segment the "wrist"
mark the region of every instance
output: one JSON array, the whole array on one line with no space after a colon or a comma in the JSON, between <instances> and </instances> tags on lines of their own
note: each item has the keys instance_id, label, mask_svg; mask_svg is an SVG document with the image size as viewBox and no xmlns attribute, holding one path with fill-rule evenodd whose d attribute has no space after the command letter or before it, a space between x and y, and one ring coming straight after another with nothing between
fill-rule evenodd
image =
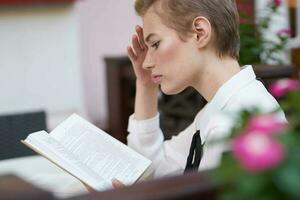
<instances>
[{"instance_id":1,"label":"wrist","mask_svg":"<svg viewBox=\"0 0 300 200\"><path fill-rule=\"evenodd\" d=\"M139 81L137 78L136 83L136 87L141 89L148 90L158 90L158 84L156 84L152 82L148 83L143 83L145 82Z\"/></svg>"},{"instance_id":2,"label":"wrist","mask_svg":"<svg viewBox=\"0 0 300 200\"><path fill-rule=\"evenodd\" d=\"M149 83L145 83L141 81L137 80L136 81L136 89L139 90L149 91L158 92L158 84L152 83L154 82Z\"/></svg>"},{"instance_id":3,"label":"wrist","mask_svg":"<svg viewBox=\"0 0 300 200\"><path fill-rule=\"evenodd\" d=\"M156 115L157 114L158 98L158 92L159 92L157 83L156 85L152 84L149 85L141 84L138 82L136 82L136 89L135 106L134 111L135 109L135 119L140 120L142 120L150 118Z\"/></svg>"}]
</instances>

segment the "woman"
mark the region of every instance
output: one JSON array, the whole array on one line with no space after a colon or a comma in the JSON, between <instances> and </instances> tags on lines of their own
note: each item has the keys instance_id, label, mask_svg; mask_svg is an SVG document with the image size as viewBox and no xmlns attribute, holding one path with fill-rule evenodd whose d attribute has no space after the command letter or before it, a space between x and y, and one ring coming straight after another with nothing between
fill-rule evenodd
<instances>
[{"instance_id":1,"label":"woman","mask_svg":"<svg viewBox=\"0 0 300 200\"><path fill-rule=\"evenodd\" d=\"M130 116L128 130L128 145L153 161L150 174L155 177L174 174L179 174L193 170L201 170L215 168L218 164L225 147L221 145L208 145L211 140L224 138L228 134L238 112L245 109L258 108L262 112L272 112L280 107L274 98L270 95L261 82L257 81L251 66L240 67L238 61L239 47L238 14L235 2L231 0L136 0L135 5L136 12L143 18L143 28L137 25L136 32L132 39L132 46L128 47L128 55L132 63L136 77L136 93L134 114ZM169 140L165 141L159 125L159 116L157 106L157 99L159 87L164 94L174 95L179 93L188 87L193 87L209 102L196 116L193 123L183 131ZM278 116L285 120L284 114L279 111Z\"/></svg>"}]
</instances>

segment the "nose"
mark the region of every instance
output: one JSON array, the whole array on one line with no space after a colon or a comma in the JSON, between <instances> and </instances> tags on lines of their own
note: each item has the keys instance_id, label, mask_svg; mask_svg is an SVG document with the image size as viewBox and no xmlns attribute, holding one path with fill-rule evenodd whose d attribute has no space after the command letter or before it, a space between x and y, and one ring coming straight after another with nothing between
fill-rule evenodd
<instances>
[{"instance_id":1,"label":"nose","mask_svg":"<svg viewBox=\"0 0 300 200\"><path fill-rule=\"evenodd\" d=\"M144 60L143 64L143 68L146 70L151 70L153 69L155 65L152 57L149 53L148 51L147 53Z\"/></svg>"}]
</instances>

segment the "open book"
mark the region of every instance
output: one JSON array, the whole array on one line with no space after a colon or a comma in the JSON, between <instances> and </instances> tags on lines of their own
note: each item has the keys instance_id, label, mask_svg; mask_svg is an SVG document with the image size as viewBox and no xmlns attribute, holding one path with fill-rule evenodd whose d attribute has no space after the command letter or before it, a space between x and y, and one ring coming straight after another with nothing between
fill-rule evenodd
<instances>
[{"instance_id":1,"label":"open book","mask_svg":"<svg viewBox=\"0 0 300 200\"><path fill-rule=\"evenodd\" d=\"M90 123L77 115L74 114L60 124L49 134L45 131L41 131L32 133L24 140L21 141L31 149L45 157L84 183L94 189L99 191L111 188L112 186L112 179L115 178L119 180L126 185L136 182L143 174L150 165L151 161L139 154L100 129Z\"/></svg>"}]
</instances>

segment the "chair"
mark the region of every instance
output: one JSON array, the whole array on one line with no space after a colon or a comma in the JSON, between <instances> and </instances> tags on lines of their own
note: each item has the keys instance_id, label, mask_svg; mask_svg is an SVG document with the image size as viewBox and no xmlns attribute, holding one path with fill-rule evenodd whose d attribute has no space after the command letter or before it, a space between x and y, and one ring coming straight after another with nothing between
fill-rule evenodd
<instances>
[{"instance_id":1,"label":"chair","mask_svg":"<svg viewBox=\"0 0 300 200\"><path fill-rule=\"evenodd\" d=\"M41 130L47 130L46 123L46 113L43 111L38 111L36 112L24 113L20 114L16 114L4 115L0 116L0 160L4 159L34 155L35 153L20 143L20 140L25 139L29 133Z\"/></svg>"}]
</instances>

